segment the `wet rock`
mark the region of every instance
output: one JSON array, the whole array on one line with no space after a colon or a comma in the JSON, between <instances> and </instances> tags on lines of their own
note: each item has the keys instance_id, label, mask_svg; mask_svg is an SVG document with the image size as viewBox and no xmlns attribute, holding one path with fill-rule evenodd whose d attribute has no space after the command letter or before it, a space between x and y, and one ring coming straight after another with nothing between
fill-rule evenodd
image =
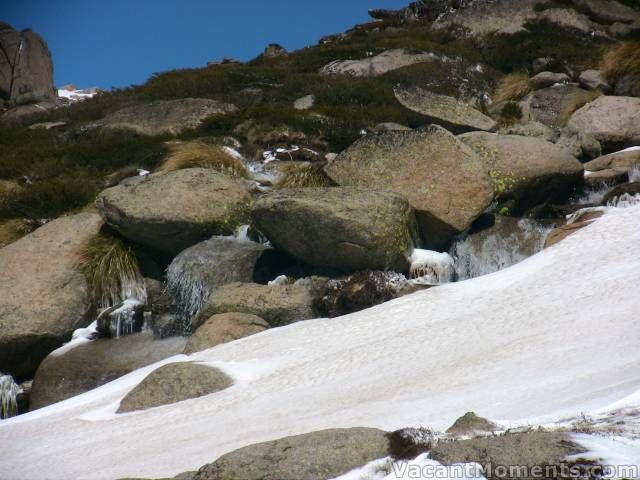
<instances>
[{"instance_id":1,"label":"wet rock","mask_svg":"<svg viewBox=\"0 0 640 480\"><path fill-rule=\"evenodd\" d=\"M170 363L157 368L146 377L121 400L117 413L124 413L157 407L207 395L223 390L231 386L233 382L227 375L215 368L188 362L182 363Z\"/></svg>"},{"instance_id":2,"label":"wet rock","mask_svg":"<svg viewBox=\"0 0 640 480\"><path fill-rule=\"evenodd\" d=\"M175 299L180 311L187 316L194 315L216 287L233 282L253 282L264 283L280 274L280 270L291 263L291 259L275 251L267 245L245 240L226 237L213 237L210 239L199 243L182 251L172 262L167 269L167 278L168 290Z\"/></svg>"},{"instance_id":3,"label":"wet rock","mask_svg":"<svg viewBox=\"0 0 640 480\"><path fill-rule=\"evenodd\" d=\"M417 231L413 209L403 197L393 193L362 188L345 187L283 189L265 196L258 200L252 210L253 223L270 241L274 247L310 265L332 268L347 272L368 269L390 269L401 272L406 271L409 265L407 258L417 241Z\"/></svg>"},{"instance_id":4,"label":"wet rock","mask_svg":"<svg viewBox=\"0 0 640 480\"><path fill-rule=\"evenodd\" d=\"M389 132L375 136L368 136L356 142L325 167L326 172L338 185L352 185L394 191L406 197L415 210L423 242L427 248L437 250L447 246L455 234L464 231L486 209L493 199L493 192L488 175L482 161L473 150L453 135L441 127L432 126L415 131Z\"/></svg>"},{"instance_id":5,"label":"wet rock","mask_svg":"<svg viewBox=\"0 0 640 480\"><path fill-rule=\"evenodd\" d=\"M307 285L298 284L288 285L263 285L251 283L231 283L219 287L210 295L206 304L193 320L193 328L196 329L213 315L231 312L245 313L255 315L267 321L272 327L285 325L299 321L318 317L316 306L318 300L323 295L326 279L319 279Z\"/></svg>"},{"instance_id":6,"label":"wet rock","mask_svg":"<svg viewBox=\"0 0 640 480\"><path fill-rule=\"evenodd\" d=\"M209 169L192 168L134 178L104 191L96 199L97 208L110 226L132 241L174 254L215 234L229 235L240 225L246 223L250 201L250 185L245 181L232 178Z\"/></svg>"},{"instance_id":7,"label":"wet rock","mask_svg":"<svg viewBox=\"0 0 640 480\"><path fill-rule=\"evenodd\" d=\"M596 219L603 215L604 211L595 210L587 208L574 214L570 222L557 228L550 232L545 241L544 249L550 247L558 243L579 230L589 225Z\"/></svg>"},{"instance_id":8,"label":"wet rock","mask_svg":"<svg viewBox=\"0 0 640 480\"><path fill-rule=\"evenodd\" d=\"M270 327L266 321L255 315L233 312L229 313L213 315L201 325L197 329L189 339L184 351L187 355L211 348L217 345L233 341L251 335L262 332Z\"/></svg>"},{"instance_id":9,"label":"wet rock","mask_svg":"<svg viewBox=\"0 0 640 480\"><path fill-rule=\"evenodd\" d=\"M633 182L619 185L605 194L602 200L601 204L607 206L605 205L617 206L621 202L628 201L629 197L636 197L639 205L640 203L640 182Z\"/></svg>"},{"instance_id":10,"label":"wet rock","mask_svg":"<svg viewBox=\"0 0 640 480\"><path fill-rule=\"evenodd\" d=\"M393 272L371 271L364 271L352 275L344 279L335 279L328 282L326 288L326 292L319 303L319 310L322 315L332 318L363 310L421 289L410 284L403 275Z\"/></svg>"}]
</instances>

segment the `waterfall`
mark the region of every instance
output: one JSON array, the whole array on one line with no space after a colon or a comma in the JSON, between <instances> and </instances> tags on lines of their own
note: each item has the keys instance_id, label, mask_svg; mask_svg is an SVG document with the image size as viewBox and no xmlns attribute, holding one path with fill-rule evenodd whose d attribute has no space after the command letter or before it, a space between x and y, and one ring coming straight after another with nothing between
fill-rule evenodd
<instances>
[{"instance_id":1,"label":"waterfall","mask_svg":"<svg viewBox=\"0 0 640 480\"><path fill-rule=\"evenodd\" d=\"M418 249L415 248L410 258L411 263L410 270L410 277L413 282L417 284L428 285L438 285L450 282L454 280L455 272L453 258L447 253L442 253L434 251Z\"/></svg>"},{"instance_id":2,"label":"waterfall","mask_svg":"<svg viewBox=\"0 0 640 480\"><path fill-rule=\"evenodd\" d=\"M515 264L542 250L546 236L551 230L553 226L546 226L533 220L504 217L497 217L496 224L492 227L474 234L461 237L451 247L450 254L454 258L456 274L459 280L469 279L495 272Z\"/></svg>"},{"instance_id":3,"label":"waterfall","mask_svg":"<svg viewBox=\"0 0 640 480\"><path fill-rule=\"evenodd\" d=\"M17 397L20 392L20 387L15 382L12 376L0 374L0 419L6 419L17 415L18 413Z\"/></svg>"}]
</instances>

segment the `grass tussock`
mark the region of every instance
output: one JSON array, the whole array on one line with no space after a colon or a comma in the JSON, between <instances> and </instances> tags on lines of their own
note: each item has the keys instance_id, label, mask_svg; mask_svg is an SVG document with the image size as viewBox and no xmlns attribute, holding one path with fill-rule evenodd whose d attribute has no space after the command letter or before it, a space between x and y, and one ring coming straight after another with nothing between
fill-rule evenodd
<instances>
[{"instance_id":1,"label":"grass tussock","mask_svg":"<svg viewBox=\"0 0 640 480\"><path fill-rule=\"evenodd\" d=\"M90 296L94 305L101 308L107 308L118 304L128 298L135 298L141 301L146 301L146 292L144 286L144 282L137 259L132 248L114 233L107 229L103 230L89 239L82 245L80 253L80 267L89 285Z\"/></svg>"},{"instance_id":2,"label":"grass tussock","mask_svg":"<svg viewBox=\"0 0 640 480\"><path fill-rule=\"evenodd\" d=\"M230 176L238 178L248 178L250 174L242 159L232 153L224 147L216 145L210 145L196 141L173 144L169 148L169 154L157 171L166 172L189 168L199 167L212 169Z\"/></svg>"},{"instance_id":3,"label":"grass tussock","mask_svg":"<svg viewBox=\"0 0 640 480\"><path fill-rule=\"evenodd\" d=\"M276 184L276 189L289 188L325 187L331 187L336 185L326 174L323 169L323 164L312 164L310 165L289 165L284 168L283 176Z\"/></svg>"},{"instance_id":4,"label":"grass tussock","mask_svg":"<svg viewBox=\"0 0 640 480\"><path fill-rule=\"evenodd\" d=\"M27 221L25 220L13 219L11 220L4 220L0 221L0 248L10 244L16 241L35 230L36 226L34 222Z\"/></svg>"},{"instance_id":5,"label":"grass tussock","mask_svg":"<svg viewBox=\"0 0 640 480\"><path fill-rule=\"evenodd\" d=\"M523 115L522 111L519 105L515 102L506 102L501 111L499 120L502 125L512 125L520 121Z\"/></svg>"},{"instance_id":6,"label":"grass tussock","mask_svg":"<svg viewBox=\"0 0 640 480\"><path fill-rule=\"evenodd\" d=\"M525 96L532 90L529 81L529 76L525 73L510 73L512 74L505 75L498 83L495 90L493 101L497 103L505 101L514 101L519 100Z\"/></svg>"},{"instance_id":7,"label":"grass tussock","mask_svg":"<svg viewBox=\"0 0 640 480\"><path fill-rule=\"evenodd\" d=\"M628 91L632 91L640 93L640 41L626 41L612 46L607 49L604 54L601 61L600 67L603 74L612 87L619 87L619 83L623 81L627 84L625 87Z\"/></svg>"}]
</instances>

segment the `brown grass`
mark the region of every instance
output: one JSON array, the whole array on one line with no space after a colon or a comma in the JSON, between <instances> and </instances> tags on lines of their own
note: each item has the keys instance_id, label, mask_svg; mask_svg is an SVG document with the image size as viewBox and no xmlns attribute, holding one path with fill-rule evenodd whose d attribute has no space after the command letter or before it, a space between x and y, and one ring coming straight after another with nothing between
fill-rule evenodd
<instances>
[{"instance_id":1,"label":"brown grass","mask_svg":"<svg viewBox=\"0 0 640 480\"><path fill-rule=\"evenodd\" d=\"M531 87L529 83L529 78L527 74L523 73L510 73L512 74L505 75L498 83L495 90L493 101L496 103L506 101L513 101L521 99L531 91Z\"/></svg>"},{"instance_id":2,"label":"brown grass","mask_svg":"<svg viewBox=\"0 0 640 480\"><path fill-rule=\"evenodd\" d=\"M287 165L283 170L283 177L277 183L275 187L279 189L284 188L328 187L336 186L335 184L326 174L323 169L324 164L298 165Z\"/></svg>"},{"instance_id":3,"label":"brown grass","mask_svg":"<svg viewBox=\"0 0 640 480\"><path fill-rule=\"evenodd\" d=\"M250 175L248 170L240 158L233 155L220 146L214 145L209 145L195 141L190 142L178 143L169 146L170 152L158 170L162 172L166 172L195 167L210 168L230 176L238 178L248 178Z\"/></svg>"},{"instance_id":4,"label":"brown grass","mask_svg":"<svg viewBox=\"0 0 640 480\"><path fill-rule=\"evenodd\" d=\"M10 220L6 220L0 221L0 248L10 244L18 240L24 236L32 232L37 226L35 222L19 219L12 219Z\"/></svg>"},{"instance_id":5,"label":"brown grass","mask_svg":"<svg viewBox=\"0 0 640 480\"><path fill-rule=\"evenodd\" d=\"M80 268L88 282L90 295L95 306L105 308L115 305L130 297L134 297L142 301L146 301L146 292L144 288L144 281L140 271L137 259L131 247L125 244L123 240L114 233L107 229L103 230L86 241L80 250Z\"/></svg>"},{"instance_id":6,"label":"brown grass","mask_svg":"<svg viewBox=\"0 0 640 480\"><path fill-rule=\"evenodd\" d=\"M630 88L640 91L640 41L627 41L611 46L605 51L601 60L600 67L601 71L609 83L613 87L624 77L630 77Z\"/></svg>"}]
</instances>

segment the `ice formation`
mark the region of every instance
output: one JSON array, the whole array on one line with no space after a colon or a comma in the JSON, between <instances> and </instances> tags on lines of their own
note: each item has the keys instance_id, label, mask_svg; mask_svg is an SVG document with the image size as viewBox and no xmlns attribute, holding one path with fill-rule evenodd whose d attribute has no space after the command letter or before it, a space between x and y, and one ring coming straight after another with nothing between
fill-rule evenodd
<instances>
[{"instance_id":1,"label":"ice formation","mask_svg":"<svg viewBox=\"0 0 640 480\"><path fill-rule=\"evenodd\" d=\"M429 285L438 285L450 282L454 280L455 271L453 258L447 253L442 253L430 250L414 249L410 259L411 264L410 269L410 277L415 283Z\"/></svg>"}]
</instances>

